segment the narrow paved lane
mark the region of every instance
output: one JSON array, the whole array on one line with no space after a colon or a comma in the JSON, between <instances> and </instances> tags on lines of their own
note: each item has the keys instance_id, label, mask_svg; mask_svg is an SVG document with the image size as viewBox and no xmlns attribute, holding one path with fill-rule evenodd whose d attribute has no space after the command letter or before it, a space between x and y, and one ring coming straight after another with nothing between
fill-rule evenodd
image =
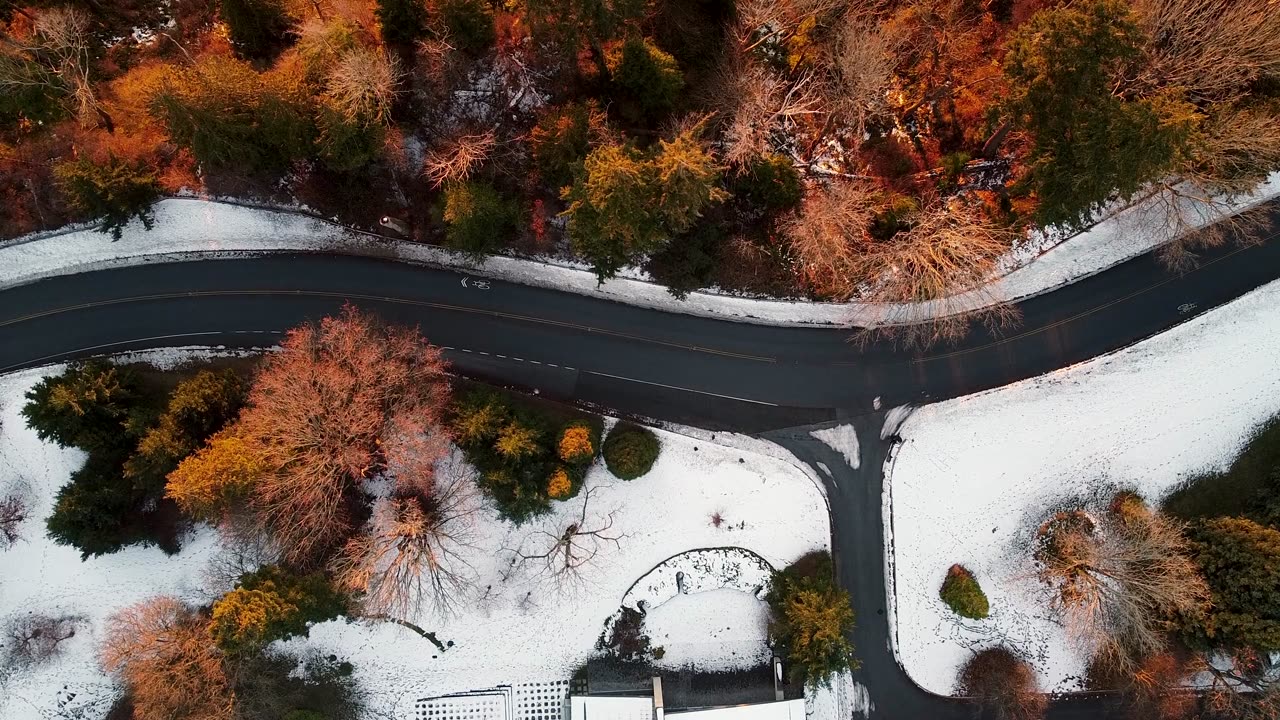
<instances>
[{"instance_id":1,"label":"narrow paved lane","mask_svg":"<svg viewBox=\"0 0 1280 720\"><path fill-rule=\"evenodd\" d=\"M1058 369L1134 343L1280 277L1280 241L1257 246L1220 248L1205 254L1195 271L1171 276L1149 254L1021 304L1022 326L1002 338L978 329L961 344L920 355L885 342L859 347L848 343L848 330L769 327L659 312L571 294L492 281L484 288L463 274L358 258L311 255L147 265L50 279L0 292L0 372L88 355L142 348L190 345L264 346L274 344L285 329L353 302L393 321L417 324L462 372L569 400L598 404L633 414L722 429L769 434L807 461L830 466L835 551L841 579L851 591L860 623L855 639L864 665L858 676L876 704L875 717L907 720L969 716L969 706L923 693L903 674L889 651L882 550L881 469L887 444L866 442L860 469L851 469L809 439L800 426L839 420L855 423L864 439L878 438L881 416L873 408L930 402L983 390ZM1107 717L1109 700L1083 697L1055 703L1051 718ZM1272 229L1280 228L1280 205L1271 205Z\"/></svg>"}]
</instances>

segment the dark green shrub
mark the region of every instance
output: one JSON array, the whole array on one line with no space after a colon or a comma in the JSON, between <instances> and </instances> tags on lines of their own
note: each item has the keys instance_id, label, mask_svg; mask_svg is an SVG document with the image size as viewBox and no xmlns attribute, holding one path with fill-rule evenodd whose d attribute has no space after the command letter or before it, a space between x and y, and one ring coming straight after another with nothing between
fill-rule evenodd
<instances>
[{"instance_id":1,"label":"dark green shrub","mask_svg":"<svg viewBox=\"0 0 1280 720\"><path fill-rule=\"evenodd\" d=\"M426 35L427 19L427 11L423 0L377 0L375 14L378 21L381 35L385 42L392 45L410 45L422 39Z\"/></svg>"},{"instance_id":2,"label":"dark green shrub","mask_svg":"<svg viewBox=\"0 0 1280 720\"><path fill-rule=\"evenodd\" d=\"M769 154L755 159L737 179L735 194L743 197L753 205L768 212L784 211L793 208L799 203L803 192L799 174L789 159L781 155Z\"/></svg>"},{"instance_id":3,"label":"dark green shrub","mask_svg":"<svg viewBox=\"0 0 1280 720\"><path fill-rule=\"evenodd\" d=\"M514 202L502 196L489 184L473 181L449 184L445 192L445 208L443 217L448 226L446 232L446 242L450 247L475 255L483 255L502 247L516 232L520 213Z\"/></svg>"},{"instance_id":4,"label":"dark green shrub","mask_svg":"<svg viewBox=\"0 0 1280 720\"><path fill-rule=\"evenodd\" d=\"M774 573L771 590L767 598L771 611L770 634L775 640L777 652L789 662L792 681L802 680L809 686L829 685L831 675L842 670L856 668L857 664L852 655L852 646L848 638L854 627L854 615L847 592L836 585L830 556L823 551L804 556L788 568Z\"/></svg>"},{"instance_id":5,"label":"dark green shrub","mask_svg":"<svg viewBox=\"0 0 1280 720\"><path fill-rule=\"evenodd\" d=\"M240 717L287 720L358 720L362 717L366 697L353 676L351 664L335 657L316 654L301 659L285 653L269 650L263 654L237 658L239 672L235 673L235 690L237 709Z\"/></svg>"},{"instance_id":6,"label":"dark green shrub","mask_svg":"<svg viewBox=\"0 0 1280 720\"><path fill-rule=\"evenodd\" d=\"M147 230L152 229L154 220L152 206L161 195L161 187L156 175L142 163L130 163L111 154L105 162L99 163L82 158L57 164L54 173L60 187L72 206L82 213L103 220L98 231L111 234L114 240L120 239L122 229L136 216Z\"/></svg>"},{"instance_id":7,"label":"dark green shrub","mask_svg":"<svg viewBox=\"0 0 1280 720\"><path fill-rule=\"evenodd\" d=\"M624 480L632 480L649 472L660 453L661 447L657 436L649 429L627 423L619 422L610 431L603 444L603 454L608 470L617 477Z\"/></svg>"},{"instance_id":8,"label":"dark green shrub","mask_svg":"<svg viewBox=\"0 0 1280 720\"><path fill-rule=\"evenodd\" d=\"M21 411L29 427L35 430L40 439L53 441L64 447L78 447L87 451L130 449L137 436L136 424L129 421L142 397L138 379L131 370L97 360L72 363L61 375L44 378L26 393L26 403Z\"/></svg>"},{"instance_id":9,"label":"dark green shrub","mask_svg":"<svg viewBox=\"0 0 1280 720\"><path fill-rule=\"evenodd\" d=\"M437 0L436 11L447 30L450 41L457 47L467 53L476 54L482 53L492 46L496 37L493 14L486 0Z\"/></svg>"},{"instance_id":10,"label":"dark green shrub","mask_svg":"<svg viewBox=\"0 0 1280 720\"><path fill-rule=\"evenodd\" d=\"M969 570L958 564L949 569L940 590L940 597L952 610L963 617L974 619L986 618L989 614L989 603L977 580Z\"/></svg>"},{"instance_id":11,"label":"dark green shrub","mask_svg":"<svg viewBox=\"0 0 1280 720\"><path fill-rule=\"evenodd\" d=\"M619 92L623 116L634 122L654 121L664 115L674 107L684 86L684 78L674 58L647 39L634 36L609 47L606 53L606 62L612 82Z\"/></svg>"}]
</instances>

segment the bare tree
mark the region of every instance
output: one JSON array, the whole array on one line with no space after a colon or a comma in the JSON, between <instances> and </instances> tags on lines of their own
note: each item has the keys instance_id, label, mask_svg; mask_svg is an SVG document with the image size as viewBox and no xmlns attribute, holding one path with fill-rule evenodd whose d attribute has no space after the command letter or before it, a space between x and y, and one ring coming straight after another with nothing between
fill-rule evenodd
<instances>
[{"instance_id":1,"label":"bare tree","mask_svg":"<svg viewBox=\"0 0 1280 720\"><path fill-rule=\"evenodd\" d=\"M862 257L867 248L867 231L880 207L879 191L871 184L859 181L834 181L823 187L811 187L806 194L799 211L783 224L783 228L800 265L800 272L816 290L839 299L847 299L857 291Z\"/></svg>"},{"instance_id":2,"label":"bare tree","mask_svg":"<svg viewBox=\"0 0 1280 720\"><path fill-rule=\"evenodd\" d=\"M0 33L0 91L11 91L33 86L64 94L69 98L82 124L100 123L108 132L114 131L114 122L97 97L91 81L91 17L75 7L55 7L37 11L33 25L33 36L27 42Z\"/></svg>"},{"instance_id":3,"label":"bare tree","mask_svg":"<svg viewBox=\"0 0 1280 720\"><path fill-rule=\"evenodd\" d=\"M6 546L13 546L20 538L20 525L28 518L29 510L23 496L15 493L0 499L0 538Z\"/></svg>"},{"instance_id":4,"label":"bare tree","mask_svg":"<svg viewBox=\"0 0 1280 720\"><path fill-rule=\"evenodd\" d=\"M213 643L204 621L178 599L170 596L158 596L124 609L108 620L106 637L100 652L100 659L107 672L117 676L125 683L134 702L134 717L138 720L169 720L178 717L194 720L234 720L236 707L233 692L223 668L223 658Z\"/></svg>"},{"instance_id":5,"label":"bare tree","mask_svg":"<svg viewBox=\"0 0 1280 720\"><path fill-rule=\"evenodd\" d=\"M718 107L728 120L723 135L725 160L731 164L742 167L750 160L772 150L775 135L791 127L800 117L820 114L822 110L816 84L811 75L804 75L792 82L751 61L731 58L720 69L716 82L711 85L709 100Z\"/></svg>"},{"instance_id":6,"label":"bare tree","mask_svg":"<svg viewBox=\"0 0 1280 720\"><path fill-rule=\"evenodd\" d=\"M423 163L423 173L437 188L449 182L465 180L488 158L497 141L497 137L493 130L476 133L459 133L445 140L441 145L427 153Z\"/></svg>"},{"instance_id":7,"label":"bare tree","mask_svg":"<svg viewBox=\"0 0 1280 720\"><path fill-rule=\"evenodd\" d=\"M1048 697L1040 692L1036 683L1035 673L1027 663L1005 647L997 647L977 652L961 669L958 681L958 690L975 701L985 710L998 720L1038 720L1044 716L1048 706Z\"/></svg>"},{"instance_id":8,"label":"bare tree","mask_svg":"<svg viewBox=\"0 0 1280 720\"><path fill-rule=\"evenodd\" d=\"M868 119L885 115L889 110L888 94L895 80L895 71L901 60L899 54L903 40L885 22L879 22L862 8L849 11L827 60L832 76L832 86L826 91L833 104L853 126L856 136L861 139Z\"/></svg>"},{"instance_id":9,"label":"bare tree","mask_svg":"<svg viewBox=\"0 0 1280 720\"><path fill-rule=\"evenodd\" d=\"M361 594L367 614L413 619L426 604L439 612L448 612L465 599L474 582L475 574L463 552L472 546L474 535L473 517L479 508L472 478L460 471L462 464L453 463L459 471L436 473L429 490L407 486L377 503L367 531L351 540L331 564L337 584L349 591Z\"/></svg>"},{"instance_id":10,"label":"bare tree","mask_svg":"<svg viewBox=\"0 0 1280 720\"><path fill-rule=\"evenodd\" d=\"M385 122L398 93L398 84L402 73L399 61L382 50L356 46L342 54L328 73L326 85L326 96L350 121Z\"/></svg>"},{"instance_id":11,"label":"bare tree","mask_svg":"<svg viewBox=\"0 0 1280 720\"><path fill-rule=\"evenodd\" d=\"M1261 76L1280 74L1280 17L1273 0L1133 0L1134 10L1148 39L1147 58L1137 80L1137 85L1155 88L1177 87L1184 89L1198 102L1228 103L1246 97L1251 83Z\"/></svg>"},{"instance_id":12,"label":"bare tree","mask_svg":"<svg viewBox=\"0 0 1280 720\"><path fill-rule=\"evenodd\" d=\"M1273 720L1280 716L1280 683L1266 672L1262 660L1254 650L1238 650L1224 662L1211 662L1201 658L1196 668L1209 677L1208 687L1202 691L1203 704L1210 717L1234 720Z\"/></svg>"},{"instance_id":13,"label":"bare tree","mask_svg":"<svg viewBox=\"0 0 1280 720\"><path fill-rule=\"evenodd\" d=\"M1097 519L1081 510L1057 513L1040 527L1034 555L1040 579L1054 591L1053 604L1063 613L1069 629L1082 642L1095 649L1105 663L1123 673L1131 672L1141 659L1163 652L1175 617L1190 617L1205 610L1210 593L1193 560L1181 524L1145 507L1127 493Z\"/></svg>"},{"instance_id":14,"label":"bare tree","mask_svg":"<svg viewBox=\"0 0 1280 720\"><path fill-rule=\"evenodd\" d=\"M83 622L82 618L67 616L56 617L28 612L12 616L5 622L4 633L6 649L6 663L23 667L44 663L59 653L61 643L75 636L77 626Z\"/></svg>"},{"instance_id":15,"label":"bare tree","mask_svg":"<svg viewBox=\"0 0 1280 720\"><path fill-rule=\"evenodd\" d=\"M588 510L591 498L596 489L591 487L583 492L581 513L558 531L539 530L529 535L513 553L516 568L532 565L536 575L549 578L558 586L564 587L580 583L584 572L609 545L619 549L623 535L613 530L614 518L613 511L588 521Z\"/></svg>"}]
</instances>

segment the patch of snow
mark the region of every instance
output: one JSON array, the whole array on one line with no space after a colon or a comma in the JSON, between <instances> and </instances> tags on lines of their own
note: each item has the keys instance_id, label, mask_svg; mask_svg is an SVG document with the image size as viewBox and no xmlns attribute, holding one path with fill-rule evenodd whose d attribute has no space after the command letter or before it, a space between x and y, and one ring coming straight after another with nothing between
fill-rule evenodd
<instances>
[{"instance_id":1,"label":"patch of snow","mask_svg":"<svg viewBox=\"0 0 1280 720\"><path fill-rule=\"evenodd\" d=\"M896 588L896 636L902 663L916 682L931 692L951 693L957 670L972 650L1006 642L1022 652L1037 669L1042 686L1052 691L1077 689L1091 649L1071 642L1050 609L1048 592L1035 580L1028 547L1033 530L1054 505L1130 487L1153 503L1192 474L1226 467L1242 448L1252 429L1280 409L1280 280L1148 340L1112 354L996 390L920 408L897 431L905 440L887 467L886 488L893 504L887 518ZM959 562L974 572L989 597L993 615L982 622L960 621L942 602L937 593L949 565Z\"/></svg>"},{"instance_id":2,"label":"patch of snow","mask_svg":"<svg viewBox=\"0 0 1280 720\"><path fill-rule=\"evenodd\" d=\"M1135 226L1151 221L1149 208L1139 205L1114 214L1083 233L1055 241L1047 251L1048 240L1027 245L1005 263L1008 273L984 287L943 300L911 304L831 303L753 298L705 291L690 293L686 300L677 300L662 286L649 281L641 270L599 284L594 273L577 263L552 258L537 260L491 255L479 268L470 256L433 246L356 231L306 215L181 196L155 204L155 232L146 232L136 220L125 228L119 242L82 225L63 232L32 235L0 244L0 289L52 276L137 264L262 255L283 252L325 252L374 257L455 269L506 281L547 288L673 312L780 326L824 325L858 327L907 322L971 311L999 302L1009 302L1039 294L1106 269L1149 250L1156 243L1151 233L1135 232ZM1239 204L1259 203L1280 195L1280 171Z\"/></svg>"},{"instance_id":3,"label":"patch of snow","mask_svg":"<svg viewBox=\"0 0 1280 720\"><path fill-rule=\"evenodd\" d=\"M840 425L825 429L812 431L810 435L822 442L835 451L841 454L852 469L858 469L860 465L859 443L855 429L850 425Z\"/></svg>"},{"instance_id":4,"label":"patch of snow","mask_svg":"<svg viewBox=\"0 0 1280 720\"><path fill-rule=\"evenodd\" d=\"M854 681L851 674L847 669L832 677L830 686L806 687L805 692L806 720L851 720L855 715L868 719L876 707L866 687Z\"/></svg>"},{"instance_id":5,"label":"patch of snow","mask_svg":"<svg viewBox=\"0 0 1280 720\"><path fill-rule=\"evenodd\" d=\"M45 534L45 520L53 510L55 493L84 462L84 452L62 448L39 440L20 414L26 392L45 375L61 372L62 365L18 372L0 377L0 480L20 484L31 500L29 519L21 527L22 538L12 547L0 550L0 624L17 614L34 613L79 618L75 636L60 644L61 655L49 663L26 669L9 669L4 672L4 692L0 693L0 717L15 720L36 717L104 716L117 695L114 684L97 663L98 644L104 638L106 618L118 610L156 594L171 594L196 603L210 600L203 588L203 569L219 549L217 534L209 529L198 530L183 541L181 553L170 557L156 547L129 547L117 553L81 560L78 550L53 543ZM0 491L7 493L13 488L5 485Z\"/></svg>"},{"instance_id":6,"label":"patch of snow","mask_svg":"<svg viewBox=\"0 0 1280 720\"><path fill-rule=\"evenodd\" d=\"M656 659L655 664L668 667L695 666L702 671L728 671L753 668L767 663L771 655L768 645L769 610L765 602L751 594L727 587L703 592L677 595L664 603L647 611L643 622L653 648L663 647L662 659Z\"/></svg>"},{"instance_id":7,"label":"patch of snow","mask_svg":"<svg viewBox=\"0 0 1280 720\"><path fill-rule=\"evenodd\" d=\"M914 410L914 407L910 405L902 405L890 409L885 416L880 435L880 440L885 440L897 434L901 426Z\"/></svg>"},{"instance_id":8,"label":"patch of snow","mask_svg":"<svg viewBox=\"0 0 1280 720\"><path fill-rule=\"evenodd\" d=\"M830 468L824 463L819 460L816 464L820 471L825 474L829 478L833 478Z\"/></svg>"},{"instance_id":9,"label":"patch of snow","mask_svg":"<svg viewBox=\"0 0 1280 720\"><path fill-rule=\"evenodd\" d=\"M608 545L579 583L559 588L530 572L513 568L509 551L539 531L556 533L581 515L583 495L555 506L551 514L517 527L489 513L478 522L476 545L465 554L479 576L476 595L461 602L453 616L427 611L409 620L451 646L442 652L412 630L390 623L327 622L312 628L310 640L294 640L289 643L340 655L354 664L358 678L372 694L375 712L409 708L414 699L519 682L566 678L591 655L607 619L617 611L632 584L667 559L691 549L718 547L727 541L756 553L771 565L781 567L812 550L829 548L830 527L823 495L791 462L660 431L663 451L651 472L633 481L619 481L598 465L589 472L583 488L593 490L586 521L589 526L613 514L612 530L621 536L619 549ZM675 595L673 577L655 590L650 608ZM735 528L729 536L707 520L719 510ZM691 659L700 648L710 653L704 660L713 664L723 653L695 643L683 652ZM690 593L702 587L693 585L711 575L690 574Z\"/></svg>"}]
</instances>

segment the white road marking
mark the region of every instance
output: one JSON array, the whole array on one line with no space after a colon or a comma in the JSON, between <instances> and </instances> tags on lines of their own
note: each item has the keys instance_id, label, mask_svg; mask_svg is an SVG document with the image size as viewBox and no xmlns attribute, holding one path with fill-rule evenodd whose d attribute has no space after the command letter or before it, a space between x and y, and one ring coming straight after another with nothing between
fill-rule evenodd
<instances>
[{"instance_id":1,"label":"white road marking","mask_svg":"<svg viewBox=\"0 0 1280 720\"><path fill-rule=\"evenodd\" d=\"M768 406L777 407L774 403L744 398L670 385L620 376L594 371L582 371L584 372L610 378L666 388L685 392L689 392L733 400Z\"/></svg>"}]
</instances>

